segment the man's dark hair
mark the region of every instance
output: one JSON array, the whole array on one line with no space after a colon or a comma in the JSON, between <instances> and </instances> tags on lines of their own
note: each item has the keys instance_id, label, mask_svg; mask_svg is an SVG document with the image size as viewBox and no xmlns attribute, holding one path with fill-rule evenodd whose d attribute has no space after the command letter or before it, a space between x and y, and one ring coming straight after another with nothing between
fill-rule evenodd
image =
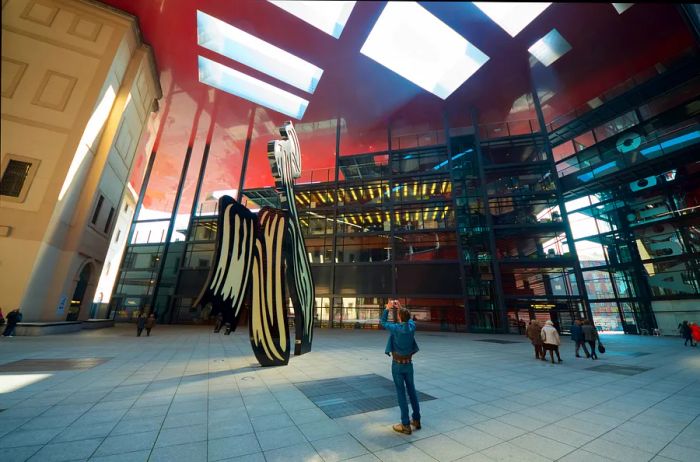
<instances>
[{"instance_id":1,"label":"man's dark hair","mask_svg":"<svg viewBox=\"0 0 700 462\"><path fill-rule=\"evenodd\" d=\"M407 322L410 318L411 320L411 314L409 310L405 308L401 308L399 311L399 318L401 322Z\"/></svg>"}]
</instances>

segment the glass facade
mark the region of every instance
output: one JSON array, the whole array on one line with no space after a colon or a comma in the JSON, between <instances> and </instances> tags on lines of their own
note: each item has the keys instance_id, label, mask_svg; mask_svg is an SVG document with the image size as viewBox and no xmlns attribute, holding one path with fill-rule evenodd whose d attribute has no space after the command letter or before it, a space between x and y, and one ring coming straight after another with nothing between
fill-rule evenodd
<instances>
[{"instance_id":1,"label":"glass facade","mask_svg":"<svg viewBox=\"0 0 700 462\"><path fill-rule=\"evenodd\" d=\"M365 115L311 115L295 125L302 149L302 175L296 183L296 202L316 287L316 321L320 327L377 328L381 307L389 297L399 299L412 310L420 329L520 333L530 318L551 319L566 333L574 317L591 317L602 330L639 334L672 331L700 299L700 165L697 160L700 141L700 85L698 56L679 45L672 52L655 54L659 62L648 64L637 49L631 56L634 66L619 56L619 77L611 88L585 87L591 99L587 105L572 107L570 95L583 88L561 88L541 66L506 93L479 98L464 106L426 104L420 115L401 116L401 110L382 120L373 116L374 106L368 105ZM176 165L155 160L147 174L110 307L113 317L129 319L136 310L155 309L161 322L202 322L201 308L192 306L211 268L217 230L217 198L228 193L254 211L263 206L280 206L266 155L268 141L276 138L284 117L252 105L235 120L220 120L213 109L194 115L192 140ZM148 188L150 177L158 177L159 189Z\"/></svg>"}]
</instances>

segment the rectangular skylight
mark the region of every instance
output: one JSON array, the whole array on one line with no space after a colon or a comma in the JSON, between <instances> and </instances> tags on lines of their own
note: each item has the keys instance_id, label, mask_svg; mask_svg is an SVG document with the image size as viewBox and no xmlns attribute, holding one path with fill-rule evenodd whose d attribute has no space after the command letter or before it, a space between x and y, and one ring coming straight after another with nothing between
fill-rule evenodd
<instances>
[{"instance_id":1,"label":"rectangular skylight","mask_svg":"<svg viewBox=\"0 0 700 462\"><path fill-rule=\"evenodd\" d=\"M552 64L566 53L572 49L572 47L556 29L552 29L551 31L532 45L528 50L532 55L546 67Z\"/></svg>"},{"instance_id":2,"label":"rectangular skylight","mask_svg":"<svg viewBox=\"0 0 700 462\"><path fill-rule=\"evenodd\" d=\"M304 99L264 82L201 56L198 58L199 76L199 81L210 86L237 96L297 119L302 119L309 102Z\"/></svg>"},{"instance_id":3,"label":"rectangular skylight","mask_svg":"<svg viewBox=\"0 0 700 462\"><path fill-rule=\"evenodd\" d=\"M356 1L291 1L267 0L271 3L337 39L339 38L355 5Z\"/></svg>"},{"instance_id":4,"label":"rectangular skylight","mask_svg":"<svg viewBox=\"0 0 700 462\"><path fill-rule=\"evenodd\" d=\"M307 92L313 93L323 72L320 68L294 55L203 12L197 10L197 33L198 45L223 55Z\"/></svg>"},{"instance_id":5,"label":"rectangular skylight","mask_svg":"<svg viewBox=\"0 0 700 462\"><path fill-rule=\"evenodd\" d=\"M634 5L634 3L612 3L613 7L614 7L618 14L621 14L628 9Z\"/></svg>"},{"instance_id":6,"label":"rectangular skylight","mask_svg":"<svg viewBox=\"0 0 700 462\"><path fill-rule=\"evenodd\" d=\"M417 85L441 98L445 99L484 64L490 58L441 21L415 2L388 2L361 49L362 53Z\"/></svg>"},{"instance_id":7,"label":"rectangular skylight","mask_svg":"<svg viewBox=\"0 0 700 462\"><path fill-rule=\"evenodd\" d=\"M547 8L551 5L551 2L471 2L481 10L509 34L514 37Z\"/></svg>"}]
</instances>

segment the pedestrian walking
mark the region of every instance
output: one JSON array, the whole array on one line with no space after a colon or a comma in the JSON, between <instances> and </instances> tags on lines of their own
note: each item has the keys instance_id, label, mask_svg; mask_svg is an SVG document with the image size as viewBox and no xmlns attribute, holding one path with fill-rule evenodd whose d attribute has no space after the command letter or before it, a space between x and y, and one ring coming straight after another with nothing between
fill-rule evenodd
<instances>
[{"instance_id":1,"label":"pedestrian walking","mask_svg":"<svg viewBox=\"0 0 700 462\"><path fill-rule=\"evenodd\" d=\"M146 321L146 319L143 313L142 312L138 315L136 323L137 331L137 336L139 336L140 337L144 329Z\"/></svg>"},{"instance_id":2,"label":"pedestrian walking","mask_svg":"<svg viewBox=\"0 0 700 462\"><path fill-rule=\"evenodd\" d=\"M584 339L590 347L592 360L597 360L598 358L596 351L596 342L599 341L599 337L598 332L596 328L590 320L584 320L582 328Z\"/></svg>"},{"instance_id":3,"label":"pedestrian walking","mask_svg":"<svg viewBox=\"0 0 700 462\"><path fill-rule=\"evenodd\" d=\"M393 300L385 307L380 320L382 326L390 332L385 351L386 355L392 355L392 375L396 390L401 414L401 423L393 425L393 429L397 432L410 435L412 431L412 425L415 430L421 430L421 420L419 404L414 381L414 370L412 360L412 356L419 351L415 338L416 324L411 318L411 314L409 310L400 306L399 300ZM398 310L398 322L392 322L388 320L390 307ZM412 420L409 420L408 404L406 396L407 392L412 410Z\"/></svg>"},{"instance_id":4,"label":"pedestrian walking","mask_svg":"<svg viewBox=\"0 0 700 462\"><path fill-rule=\"evenodd\" d=\"M684 320L681 325L680 327L680 331L681 337L685 340L684 345L684 346L688 346L688 341L690 341L690 347L694 346L694 345L690 323L686 320Z\"/></svg>"},{"instance_id":5,"label":"pedestrian walking","mask_svg":"<svg viewBox=\"0 0 700 462\"><path fill-rule=\"evenodd\" d=\"M219 333L224 324L223 312L219 312L218 314L217 312L215 324L214 333Z\"/></svg>"},{"instance_id":6,"label":"pedestrian walking","mask_svg":"<svg viewBox=\"0 0 700 462\"><path fill-rule=\"evenodd\" d=\"M554 324L551 320L547 320L544 326L541 331L541 337L544 343L544 350L546 356L546 351L550 351L551 362L554 363L554 353L556 353L559 364L562 362L559 351L560 339L559 333L557 331L554 326Z\"/></svg>"},{"instance_id":7,"label":"pedestrian walking","mask_svg":"<svg viewBox=\"0 0 700 462\"><path fill-rule=\"evenodd\" d=\"M541 337L541 333L542 327L537 319L532 319L529 324L526 330L526 336L530 339L535 351L535 358L540 359L544 361L546 360L543 345L543 341Z\"/></svg>"},{"instance_id":8,"label":"pedestrian walking","mask_svg":"<svg viewBox=\"0 0 700 462\"><path fill-rule=\"evenodd\" d=\"M2 336L13 337L16 329L16 325L22 320L23 316L19 307L7 314L6 319L6 326Z\"/></svg>"},{"instance_id":9,"label":"pedestrian walking","mask_svg":"<svg viewBox=\"0 0 700 462\"><path fill-rule=\"evenodd\" d=\"M571 333L571 340L575 342L575 356L580 359L579 351L582 346L586 357L587 358L591 357L586 347L582 327L582 321L578 319L575 320L570 329Z\"/></svg>"},{"instance_id":10,"label":"pedestrian walking","mask_svg":"<svg viewBox=\"0 0 700 462\"><path fill-rule=\"evenodd\" d=\"M154 326L156 322L156 321L155 317L153 313L150 313L148 317L145 321L145 328L147 332L147 336L150 336L151 331Z\"/></svg>"},{"instance_id":11,"label":"pedestrian walking","mask_svg":"<svg viewBox=\"0 0 700 462\"><path fill-rule=\"evenodd\" d=\"M694 322L690 324L691 337L694 344L693 346L697 346L698 342L700 342L700 326L695 322Z\"/></svg>"}]
</instances>

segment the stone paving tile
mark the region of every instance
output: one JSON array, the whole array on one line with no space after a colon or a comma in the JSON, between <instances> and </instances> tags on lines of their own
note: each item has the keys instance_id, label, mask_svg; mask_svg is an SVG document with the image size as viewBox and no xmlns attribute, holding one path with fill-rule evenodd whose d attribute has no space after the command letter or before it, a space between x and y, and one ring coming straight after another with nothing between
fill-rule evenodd
<instances>
[{"instance_id":1,"label":"stone paving tile","mask_svg":"<svg viewBox=\"0 0 700 462\"><path fill-rule=\"evenodd\" d=\"M101 438L92 439L68 442L47 444L42 449L37 452L28 460L32 462L59 462L82 459L88 458L100 444L102 440Z\"/></svg>"},{"instance_id":2,"label":"stone paving tile","mask_svg":"<svg viewBox=\"0 0 700 462\"><path fill-rule=\"evenodd\" d=\"M261 453L261 448L255 435L251 434L217 439L210 439L208 442L208 461L215 461L224 460L229 458Z\"/></svg>"},{"instance_id":3,"label":"stone paving tile","mask_svg":"<svg viewBox=\"0 0 700 462\"><path fill-rule=\"evenodd\" d=\"M151 450L142 450L144 451L125 452L127 453L116 454L105 456L100 456L89 458L90 462L146 462L151 454Z\"/></svg>"},{"instance_id":4,"label":"stone paving tile","mask_svg":"<svg viewBox=\"0 0 700 462\"><path fill-rule=\"evenodd\" d=\"M387 333L378 331L317 330L313 353L292 359L285 368L257 368L244 330L227 337L196 326L160 326L146 350L133 337L132 326L59 336L17 338L1 346L8 361L69 359L87 356L113 358L89 369L58 371L43 380L2 395L0 418L0 461L31 460L176 461L357 460L448 460L477 461L510 460L614 461L639 460L700 461L700 397L696 392L700 374L697 351L678 347L677 339L605 335L609 352L596 364L650 369L632 376L586 370L595 364L573 358L573 346L567 341L561 347L564 363L557 366L534 361L530 345L518 337L418 332L421 353L415 359L417 389L437 399L421 402L423 429L409 436L397 434L390 427L400 419L397 406L366 412L392 397L390 364L383 352ZM304 395L344 399L348 403L320 408ZM352 389L362 382L367 397L357 401ZM518 343L474 342L475 338L522 342ZM330 419L326 412L336 416L365 409L365 413ZM298 385L306 383L310 388L302 392Z\"/></svg>"},{"instance_id":5,"label":"stone paving tile","mask_svg":"<svg viewBox=\"0 0 700 462\"><path fill-rule=\"evenodd\" d=\"M0 459L4 462L23 462L30 458L34 454L38 451L43 448L43 445L35 445L33 446L26 446L11 448L4 448L0 449Z\"/></svg>"}]
</instances>

